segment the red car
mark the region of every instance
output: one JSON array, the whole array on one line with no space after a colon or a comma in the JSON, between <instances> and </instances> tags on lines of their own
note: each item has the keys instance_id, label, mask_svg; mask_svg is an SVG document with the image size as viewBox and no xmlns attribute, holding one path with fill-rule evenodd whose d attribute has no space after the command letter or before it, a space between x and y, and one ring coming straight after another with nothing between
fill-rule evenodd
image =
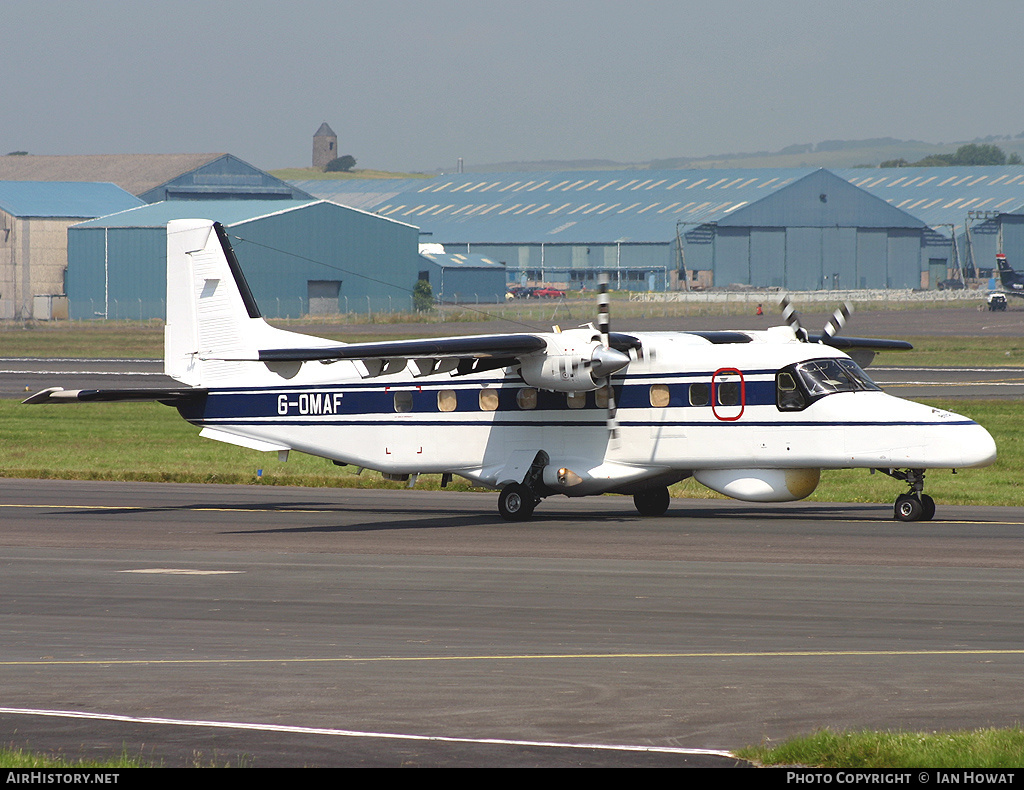
<instances>
[{"instance_id":1,"label":"red car","mask_svg":"<svg viewBox=\"0 0 1024 790\"><path fill-rule=\"evenodd\" d=\"M565 298L565 292L554 288L547 287L535 291L533 296L539 298Z\"/></svg>"}]
</instances>

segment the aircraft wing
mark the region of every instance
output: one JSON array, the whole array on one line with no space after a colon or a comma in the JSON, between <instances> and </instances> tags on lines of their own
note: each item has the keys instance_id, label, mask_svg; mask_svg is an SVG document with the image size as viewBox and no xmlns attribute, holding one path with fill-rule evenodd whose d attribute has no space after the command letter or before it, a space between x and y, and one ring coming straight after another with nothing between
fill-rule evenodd
<instances>
[{"instance_id":1,"label":"aircraft wing","mask_svg":"<svg viewBox=\"0 0 1024 790\"><path fill-rule=\"evenodd\" d=\"M459 372L468 372L470 364L474 370L512 365L521 356L544 351L548 342L542 334L517 333L513 334L466 336L343 344L334 346L261 349L258 353L258 362L296 362L317 360L327 362L342 360L362 361L398 359L458 361ZM622 333L610 333L609 344L615 350L626 352L630 349L642 347L638 338Z\"/></svg>"},{"instance_id":2,"label":"aircraft wing","mask_svg":"<svg viewBox=\"0 0 1024 790\"><path fill-rule=\"evenodd\" d=\"M172 388L168 389L148 388L137 388L98 390L68 390L58 387L51 387L35 394L24 400L24 404L64 403L75 402L142 402L155 401L174 406L204 397L208 392L204 388Z\"/></svg>"},{"instance_id":3,"label":"aircraft wing","mask_svg":"<svg viewBox=\"0 0 1024 790\"><path fill-rule=\"evenodd\" d=\"M809 336L809 341L822 343L844 351L848 349L883 350L912 350L913 346L908 342L900 340L835 336L830 336L823 334Z\"/></svg>"},{"instance_id":4,"label":"aircraft wing","mask_svg":"<svg viewBox=\"0 0 1024 790\"><path fill-rule=\"evenodd\" d=\"M259 350L259 361L272 362L358 360L393 358L417 359L434 358L479 358L514 357L543 350L548 345L542 336L529 334L510 334L506 335L474 336L342 344L335 346Z\"/></svg>"}]
</instances>

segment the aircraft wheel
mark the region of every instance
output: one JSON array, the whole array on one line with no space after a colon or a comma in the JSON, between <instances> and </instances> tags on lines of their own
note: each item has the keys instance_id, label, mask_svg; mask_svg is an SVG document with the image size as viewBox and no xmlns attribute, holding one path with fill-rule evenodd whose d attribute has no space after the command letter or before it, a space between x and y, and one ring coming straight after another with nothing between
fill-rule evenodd
<instances>
[{"instance_id":1,"label":"aircraft wheel","mask_svg":"<svg viewBox=\"0 0 1024 790\"><path fill-rule=\"evenodd\" d=\"M498 503L498 509L502 518L507 521L525 521L531 518L536 502L533 492L525 485L513 483L504 487L499 494Z\"/></svg>"},{"instance_id":2,"label":"aircraft wheel","mask_svg":"<svg viewBox=\"0 0 1024 790\"><path fill-rule=\"evenodd\" d=\"M921 500L914 496L908 494L904 494L897 497L894 508L894 517L898 520L906 522L918 521L923 518L925 511L925 507Z\"/></svg>"},{"instance_id":3,"label":"aircraft wheel","mask_svg":"<svg viewBox=\"0 0 1024 790\"><path fill-rule=\"evenodd\" d=\"M668 509L670 502L670 495L667 487L657 487L636 493L633 497L635 506L640 515L645 516L659 516L664 514Z\"/></svg>"},{"instance_id":4,"label":"aircraft wheel","mask_svg":"<svg viewBox=\"0 0 1024 790\"><path fill-rule=\"evenodd\" d=\"M935 503L933 498L926 494L922 494L920 498L923 510L921 520L929 521L933 519L935 514Z\"/></svg>"}]
</instances>

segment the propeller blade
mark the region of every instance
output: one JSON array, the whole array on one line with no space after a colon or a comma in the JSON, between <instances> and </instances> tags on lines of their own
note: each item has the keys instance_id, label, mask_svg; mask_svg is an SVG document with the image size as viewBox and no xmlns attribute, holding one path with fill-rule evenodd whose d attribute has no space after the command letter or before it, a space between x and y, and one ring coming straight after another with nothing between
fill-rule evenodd
<instances>
[{"instance_id":1,"label":"propeller blade","mask_svg":"<svg viewBox=\"0 0 1024 790\"><path fill-rule=\"evenodd\" d=\"M821 341L827 344L829 340L841 331L852 314L853 308L851 303L847 302L835 310L831 318L826 324L823 330L823 337Z\"/></svg>"},{"instance_id":2,"label":"propeller blade","mask_svg":"<svg viewBox=\"0 0 1024 790\"><path fill-rule=\"evenodd\" d=\"M609 279L607 273L602 273L599 278L598 303L598 312L597 327L602 336L602 343L609 348L610 318L610 313L608 289Z\"/></svg>"},{"instance_id":3,"label":"propeller blade","mask_svg":"<svg viewBox=\"0 0 1024 790\"><path fill-rule=\"evenodd\" d=\"M780 298L780 305L782 309L783 318L792 329L798 340L804 342L808 342L808 333L802 326L799 315L793 307L789 295L784 293Z\"/></svg>"},{"instance_id":4,"label":"propeller blade","mask_svg":"<svg viewBox=\"0 0 1024 790\"><path fill-rule=\"evenodd\" d=\"M617 447L620 437L620 433L619 424L617 420L617 410L611 378L609 376L607 385L608 391L608 399L606 423L609 433L610 442L612 447Z\"/></svg>"},{"instance_id":5,"label":"propeller blade","mask_svg":"<svg viewBox=\"0 0 1024 790\"><path fill-rule=\"evenodd\" d=\"M604 348L599 359L605 363L605 367L614 368L609 370L605 380L608 395L606 423L609 434L610 447L618 447L620 434L617 418L617 411L611 377L611 373L625 367L628 363L628 356L619 352L615 352L610 345L610 312L608 288L609 280L607 273L602 273L599 277L598 302L598 316L597 327L601 337ZM613 353L618 357L625 357L624 361L617 358L613 360L604 358L610 356L609 352Z\"/></svg>"}]
</instances>

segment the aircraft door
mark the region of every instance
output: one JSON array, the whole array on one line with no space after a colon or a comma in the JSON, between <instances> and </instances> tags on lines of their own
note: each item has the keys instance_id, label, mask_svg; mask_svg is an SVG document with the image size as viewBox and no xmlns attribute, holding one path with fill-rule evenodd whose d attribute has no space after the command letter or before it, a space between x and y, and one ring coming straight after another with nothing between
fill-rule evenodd
<instances>
[{"instance_id":1,"label":"aircraft door","mask_svg":"<svg viewBox=\"0 0 1024 790\"><path fill-rule=\"evenodd\" d=\"M721 368L713 373L711 388L711 400L712 410L715 418L721 421L735 421L740 419L744 411L746 395L745 388L745 382L742 372L734 368Z\"/></svg>"}]
</instances>

